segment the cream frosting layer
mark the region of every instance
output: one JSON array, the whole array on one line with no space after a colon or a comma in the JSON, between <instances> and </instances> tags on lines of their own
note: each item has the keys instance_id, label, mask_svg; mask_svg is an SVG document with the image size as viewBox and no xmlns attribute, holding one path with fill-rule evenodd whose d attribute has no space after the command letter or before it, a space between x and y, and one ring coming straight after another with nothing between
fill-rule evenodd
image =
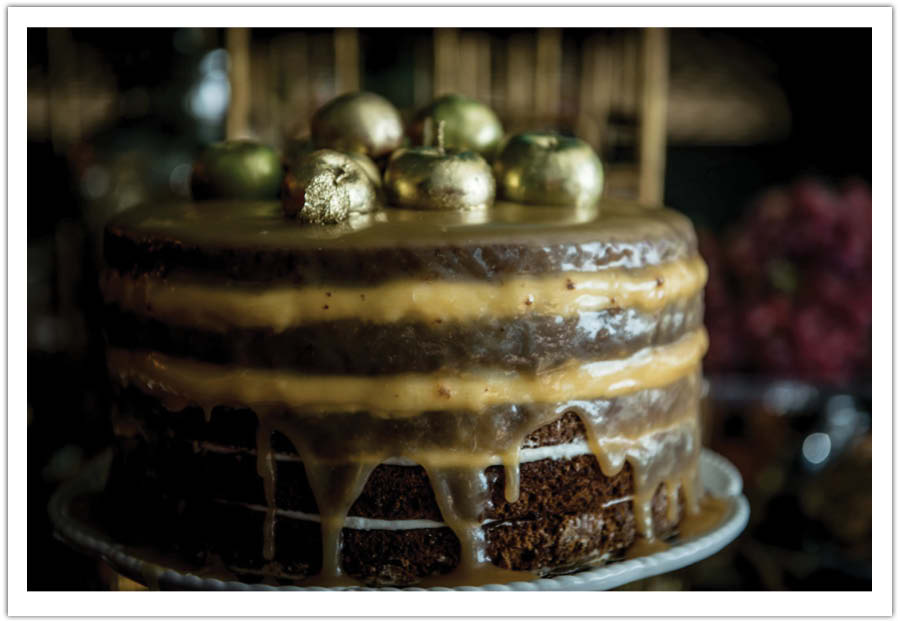
<instances>
[{"instance_id":1,"label":"cream frosting layer","mask_svg":"<svg viewBox=\"0 0 900 621\"><path fill-rule=\"evenodd\" d=\"M419 519L388 520L355 516L347 516L342 527L354 530L411 530L449 527L446 523L433 520ZM291 510L275 509L275 515L285 518L320 523L322 517L318 514ZM240 506L253 511L263 512L267 511L267 507L255 504L218 500L219 503ZM602 509L633 500L633 496L625 496L607 502L601 505ZM481 525L485 526L496 523L501 524L513 524L517 520L484 520Z\"/></svg>"},{"instance_id":2,"label":"cream frosting layer","mask_svg":"<svg viewBox=\"0 0 900 621\"><path fill-rule=\"evenodd\" d=\"M698 294L706 283L707 269L701 258L694 258L636 270L613 269L594 273L576 272L535 277L518 276L499 283L405 280L373 286L252 286L229 283L212 284L201 280L145 275L135 277L107 269L101 275L101 288L105 301L137 315L173 324L223 331L233 328L266 328L278 331L306 323L350 319L381 323L414 320L434 322L516 317L531 313L569 317L582 312L618 307L635 307L649 311L658 310L673 301Z\"/></svg>"},{"instance_id":3,"label":"cream frosting layer","mask_svg":"<svg viewBox=\"0 0 900 621\"><path fill-rule=\"evenodd\" d=\"M552 460L569 459L586 455L592 455L592 449L586 441L581 440L562 444L523 448L519 452L518 464L527 463L548 459ZM256 451L251 449L227 446L210 442L198 442L197 451L224 454L246 454L256 456ZM406 457L392 457L382 460L381 464L409 467L416 467L420 465L415 461ZM302 457L295 453L274 452L273 457L276 461L285 462L303 462ZM490 456L486 461L490 465L504 465L502 456Z\"/></svg>"},{"instance_id":4,"label":"cream frosting layer","mask_svg":"<svg viewBox=\"0 0 900 621\"><path fill-rule=\"evenodd\" d=\"M696 370L707 347L707 336L702 327L667 345L646 348L624 359L573 363L543 374L528 374L498 371L472 371L453 374L401 374L382 377L302 375L288 372L219 365L172 357L156 352L108 349L107 360L110 372L122 385L133 385L147 393L208 408L227 405L265 411L274 407L290 410L333 412L367 411L385 417L413 416L422 411L437 410L463 410L480 411L491 405L507 403L549 403L574 399L594 399L617 396L644 389L665 386Z\"/></svg>"}]
</instances>

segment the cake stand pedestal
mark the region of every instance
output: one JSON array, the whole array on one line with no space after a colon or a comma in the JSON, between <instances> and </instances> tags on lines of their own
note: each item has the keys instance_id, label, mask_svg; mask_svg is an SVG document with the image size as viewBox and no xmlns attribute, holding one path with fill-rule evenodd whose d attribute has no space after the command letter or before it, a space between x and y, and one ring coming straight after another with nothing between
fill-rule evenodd
<instances>
[{"instance_id":1,"label":"cake stand pedestal","mask_svg":"<svg viewBox=\"0 0 900 621\"><path fill-rule=\"evenodd\" d=\"M679 569L713 555L737 537L745 527L749 518L749 504L742 492L742 480L736 468L722 456L704 448L700 460L700 477L705 490L724 504L718 522L700 535L673 541L663 550L575 573L530 581L478 586L420 588L412 587L403 590L522 591L544 591L608 590L628 583ZM73 509L75 504L97 496L104 488L112 453L107 452L96 459L77 477L61 486L50 501L49 512L58 536L70 545L101 560L119 574L149 587L170 590L330 590L322 587L280 586L247 583L210 577L202 577L190 572L160 564L116 541L82 518ZM361 587L342 587L351 590L399 590Z\"/></svg>"}]
</instances>

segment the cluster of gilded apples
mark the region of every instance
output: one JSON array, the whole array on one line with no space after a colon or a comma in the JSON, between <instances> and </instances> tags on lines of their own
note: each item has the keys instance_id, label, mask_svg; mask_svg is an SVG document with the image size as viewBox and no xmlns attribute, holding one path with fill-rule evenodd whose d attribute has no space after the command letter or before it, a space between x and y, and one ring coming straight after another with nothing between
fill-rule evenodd
<instances>
[{"instance_id":1,"label":"cluster of gilded apples","mask_svg":"<svg viewBox=\"0 0 900 621\"><path fill-rule=\"evenodd\" d=\"M192 177L193 198L273 199L280 194L286 216L311 224L332 224L385 206L427 210L472 210L489 208L497 198L519 203L550 206L578 206L595 204L603 190L603 166L593 149L582 140L550 132L523 132L506 137L497 115L485 104L459 95L442 96L417 113L406 132L399 111L388 101L376 94L361 92L339 96L317 110L311 121L311 137L289 141L281 158L273 149L253 141L239 140L213 144L195 162Z\"/></svg>"}]
</instances>

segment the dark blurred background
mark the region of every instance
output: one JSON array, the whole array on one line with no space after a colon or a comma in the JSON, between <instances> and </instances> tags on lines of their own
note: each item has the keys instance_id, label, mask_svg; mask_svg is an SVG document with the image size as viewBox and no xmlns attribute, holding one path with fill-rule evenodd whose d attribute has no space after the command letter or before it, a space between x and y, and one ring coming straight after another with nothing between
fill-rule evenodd
<instances>
[{"instance_id":1,"label":"dark blurred background","mask_svg":"<svg viewBox=\"0 0 900 621\"><path fill-rule=\"evenodd\" d=\"M693 567L626 587L633 589L871 589L871 32L865 29L490 30L32 29L28 30L28 536L30 589L110 588L110 574L53 539L45 508L51 492L110 442L96 283L99 233L108 216L141 202L187 197L191 160L204 144L227 137L253 137L281 148L287 140L305 135L312 111L338 93L365 88L389 97L407 118L438 94L460 91L494 106L508 131L550 127L591 141L605 162L608 195L663 203L689 214L700 230L701 248L710 265L706 318L712 344L707 358L706 443L740 467L753 511L746 534L718 555Z\"/></svg>"}]
</instances>

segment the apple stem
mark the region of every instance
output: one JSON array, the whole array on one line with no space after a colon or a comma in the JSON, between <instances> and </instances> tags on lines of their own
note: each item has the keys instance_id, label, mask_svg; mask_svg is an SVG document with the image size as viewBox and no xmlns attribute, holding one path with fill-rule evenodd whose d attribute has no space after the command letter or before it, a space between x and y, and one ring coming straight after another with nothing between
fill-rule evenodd
<instances>
[{"instance_id":1,"label":"apple stem","mask_svg":"<svg viewBox=\"0 0 900 621\"><path fill-rule=\"evenodd\" d=\"M445 150L444 143L444 139L445 121L441 120L438 124L437 129L437 148L440 155L444 155Z\"/></svg>"}]
</instances>

